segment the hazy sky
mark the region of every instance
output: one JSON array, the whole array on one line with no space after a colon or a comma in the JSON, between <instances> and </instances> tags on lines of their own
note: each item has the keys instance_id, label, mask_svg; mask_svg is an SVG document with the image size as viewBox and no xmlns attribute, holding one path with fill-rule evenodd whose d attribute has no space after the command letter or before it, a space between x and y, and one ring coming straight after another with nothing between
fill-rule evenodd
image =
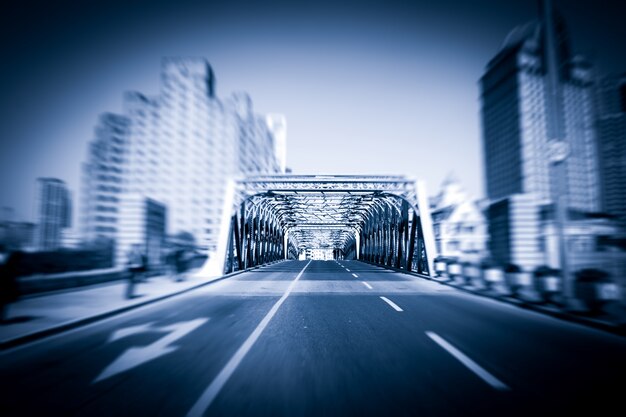
<instances>
[{"instance_id":1,"label":"hazy sky","mask_svg":"<svg viewBox=\"0 0 626 417\"><path fill-rule=\"evenodd\" d=\"M537 17L536 0L413 1L298 2L294 1L152 2L52 2L43 8L19 1L3 11L0 26L3 42L0 75L0 141L0 205L15 207L18 219L32 220L36 177L49 176L65 179L76 198L80 185L80 167L100 112L120 112L124 90L138 90L149 95L158 94L161 56L199 56L208 58L216 74L219 98L240 90L250 93L258 113L278 112L286 115L288 124L288 165L297 173L320 173L407 174L425 179L432 195L448 172L454 171L474 196L484 195L480 132L478 79L512 27ZM589 56L600 73L626 71L626 33L624 1L555 1L568 23L575 51Z\"/></svg>"}]
</instances>

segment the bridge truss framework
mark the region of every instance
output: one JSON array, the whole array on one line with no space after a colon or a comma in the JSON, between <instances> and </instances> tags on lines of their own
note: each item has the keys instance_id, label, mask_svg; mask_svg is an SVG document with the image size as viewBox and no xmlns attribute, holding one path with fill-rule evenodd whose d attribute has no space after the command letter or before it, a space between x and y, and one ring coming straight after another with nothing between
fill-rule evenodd
<instances>
[{"instance_id":1,"label":"bridge truss framework","mask_svg":"<svg viewBox=\"0 0 626 417\"><path fill-rule=\"evenodd\" d=\"M401 176L301 175L277 175L246 178L229 182L225 196L217 251L211 254L200 275L216 276L284 259L296 259L306 249L332 249L335 259L356 259L430 275L433 270L433 259L436 251L428 200L423 182Z\"/></svg>"}]
</instances>

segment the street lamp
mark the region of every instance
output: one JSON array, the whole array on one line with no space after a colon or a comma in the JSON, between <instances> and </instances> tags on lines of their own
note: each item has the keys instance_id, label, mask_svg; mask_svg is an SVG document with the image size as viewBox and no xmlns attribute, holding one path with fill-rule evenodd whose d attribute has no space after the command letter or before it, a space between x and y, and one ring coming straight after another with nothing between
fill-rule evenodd
<instances>
[{"instance_id":1,"label":"street lamp","mask_svg":"<svg viewBox=\"0 0 626 417\"><path fill-rule=\"evenodd\" d=\"M567 186L566 182L567 174L565 161L569 155L570 151L568 144L564 141L555 139L549 141L548 155L549 161L552 166L553 176L555 182L552 194L553 205L555 216L555 226L559 251L559 260L562 277L563 293L565 305L572 296L572 285L569 270L567 251L566 229L567 221Z\"/></svg>"}]
</instances>

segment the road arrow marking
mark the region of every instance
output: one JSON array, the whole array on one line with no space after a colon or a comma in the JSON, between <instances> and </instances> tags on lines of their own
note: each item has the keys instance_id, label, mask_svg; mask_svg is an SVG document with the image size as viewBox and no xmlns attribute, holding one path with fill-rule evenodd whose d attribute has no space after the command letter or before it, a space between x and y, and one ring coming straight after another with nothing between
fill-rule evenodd
<instances>
[{"instance_id":1,"label":"road arrow marking","mask_svg":"<svg viewBox=\"0 0 626 417\"><path fill-rule=\"evenodd\" d=\"M132 326L116 330L109 338L108 343L116 341L125 337L140 333L146 332L150 330L150 326L154 323L147 323L142 325ZM158 331L156 328L152 331Z\"/></svg>"},{"instance_id":2,"label":"road arrow marking","mask_svg":"<svg viewBox=\"0 0 626 417\"><path fill-rule=\"evenodd\" d=\"M157 331L170 333L147 346L138 348L134 347L127 350L105 369L102 372L92 383L96 383L119 373L129 370L147 362L174 351L179 347L168 346L175 342L193 331L208 321L208 317L179 323L163 327L148 328L149 325L145 325L147 331ZM111 336L111 340L116 340L126 335L138 333L139 326L132 326L134 327L119 330ZM121 337L118 332L122 332Z\"/></svg>"}]
</instances>

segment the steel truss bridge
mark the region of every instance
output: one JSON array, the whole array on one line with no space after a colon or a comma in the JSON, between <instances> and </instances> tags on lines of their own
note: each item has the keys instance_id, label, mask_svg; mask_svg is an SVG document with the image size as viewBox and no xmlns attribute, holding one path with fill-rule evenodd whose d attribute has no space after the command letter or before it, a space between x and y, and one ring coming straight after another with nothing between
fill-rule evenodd
<instances>
[{"instance_id":1,"label":"steel truss bridge","mask_svg":"<svg viewBox=\"0 0 626 417\"><path fill-rule=\"evenodd\" d=\"M335 259L356 259L430 275L433 270L433 259L435 252L434 238L427 196L423 182L401 176L301 175L277 175L252 177L229 182L226 192L217 251L211 254L200 274L217 276L284 259L295 259L307 249L331 249Z\"/></svg>"}]
</instances>

